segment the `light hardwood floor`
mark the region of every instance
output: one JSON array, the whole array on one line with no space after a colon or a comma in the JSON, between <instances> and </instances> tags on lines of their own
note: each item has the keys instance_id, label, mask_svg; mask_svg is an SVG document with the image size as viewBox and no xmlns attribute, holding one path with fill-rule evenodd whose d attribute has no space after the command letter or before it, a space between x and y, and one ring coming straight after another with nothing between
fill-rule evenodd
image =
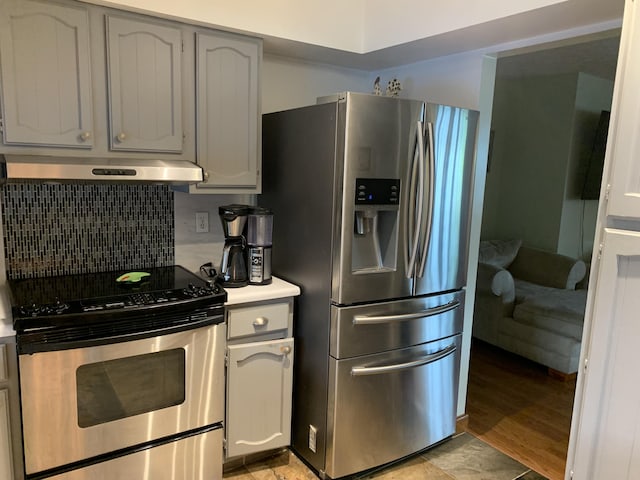
<instances>
[{"instance_id":1,"label":"light hardwood floor","mask_svg":"<svg viewBox=\"0 0 640 480\"><path fill-rule=\"evenodd\" d=\"M472 343L467 401L467 413L469 417L467 431L520 462L552 480L563 480L564 476L571 418L575 388L575 379L564 381L549 376L545 367L482 342L474 339Z\"/></svg>"}]
</instances>

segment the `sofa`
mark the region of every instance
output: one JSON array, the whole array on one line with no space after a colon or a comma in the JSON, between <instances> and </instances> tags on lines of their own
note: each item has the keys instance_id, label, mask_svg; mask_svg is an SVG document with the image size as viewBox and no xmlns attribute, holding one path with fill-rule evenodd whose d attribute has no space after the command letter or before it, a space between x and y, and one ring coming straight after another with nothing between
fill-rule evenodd
<instances>
[{"instance_id":1,"label":"sofa","mask_svg":"<svg viewBox=\"0 0 640 480\"><path fill-rule=\"evenodd\" d=\"M584 282L587 269L584 262L573 258L524 246L520 240L494 241L481 241L480 246L473 326L473 336L479 339L548 367L550 374L566 378L577 372L579 360L587 291Z\"/></svg>"}]
</instances>

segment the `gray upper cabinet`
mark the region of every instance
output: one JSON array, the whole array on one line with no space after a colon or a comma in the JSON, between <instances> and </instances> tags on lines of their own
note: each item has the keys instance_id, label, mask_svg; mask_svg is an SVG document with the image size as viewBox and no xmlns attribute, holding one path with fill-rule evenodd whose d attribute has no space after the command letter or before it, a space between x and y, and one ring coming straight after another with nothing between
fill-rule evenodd
<instances>
[{"instance_id":1,"label":"gray upper cabinet","mask_svg":"<svg viewBox=\"0 0 640 480\"><path fill-rule=\"evenodd\" d=\"M0 85L1 131L0 152L100 158L167 158L197 161L205 171L205 182L188 187L191 193L261 193L261 171L260 73L262 54L262 40L183 23L70 0L0 0Z\"/></svg>"},{"instance_id":2,"label":"gray upper cabinet","mask_svg":"<svg viewBox=\"0 0 640 480\"><path fill-rule=\"evenodd\" d=\"M180 28L113 16L106 16L108 60L108 79L110 126L110 146L111 150L181 152L183 143L182 120L182 88L181 75L182 33Z\"/></svg>"},{"instance_id":3,"label":"gray upper cabinet","mask_svg":"<svg viewBox=\"0 0 640 480\"><path fill-rule=\"evenodd\" d=\"M86 8L74 5L66 5L28 0L8 0L0 11L0 71L2 79L3 142L8 145L33 145L89 148L93 147L92 100L89 43L89 22Z\"/></svg>"},{"instance_id":4,"label":"gray upper cabinet","mask_svg":"<svg viewBox=\"0 0 640 480\"><path fill-rule=\"evenodd\" d=\"M195 187L196 191L209 191L213 193L260 193L261 189L261 127L259 103L260 72L262 45L259 39L248 38L228 34L196 33L196 135L197 139L196 152L197 161L205 171L205 181Z\"/></svg>"}]
</instances>

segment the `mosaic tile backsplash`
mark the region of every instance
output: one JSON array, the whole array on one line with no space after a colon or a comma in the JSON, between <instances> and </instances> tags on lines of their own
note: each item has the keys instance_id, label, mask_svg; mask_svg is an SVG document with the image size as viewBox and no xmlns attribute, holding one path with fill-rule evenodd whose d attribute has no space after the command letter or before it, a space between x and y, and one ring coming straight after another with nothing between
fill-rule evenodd
<instances>
[{"instance_id":1,"label":"mosaic tile backsplash","mask_svg":"<svg viewBox=\"0 0 640 480\"><path fill-rule=\"evenodd\" d=\"M84 184L25 184L4 185L1 189L1 195L7 277L13 279L114 270L132 270L155 266L166 266L174 264L174 212L173 193L167 185Z\"/></svg>"}]
</instances>

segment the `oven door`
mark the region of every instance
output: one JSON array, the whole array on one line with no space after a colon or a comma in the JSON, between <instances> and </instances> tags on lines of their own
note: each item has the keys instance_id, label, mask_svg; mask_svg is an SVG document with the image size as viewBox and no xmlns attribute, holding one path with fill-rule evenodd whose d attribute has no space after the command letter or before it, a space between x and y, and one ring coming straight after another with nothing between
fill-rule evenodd
<instances>
[{"instance_id":1,"label":"oven door","mask_svg":"<svg viewBox=\"0 0 640 480\"><path fill-rule=\"evenodd\" d=\"M222 422L224 413L224 354L225 324L211 324L197 328L139 339L76 348L19 355L26 475L53 469L71 464L73 469L96 460L96 456L106 455L132 447L149 448L154 442L165 443L172 436Z\"/></svg>"}]
</instances>

